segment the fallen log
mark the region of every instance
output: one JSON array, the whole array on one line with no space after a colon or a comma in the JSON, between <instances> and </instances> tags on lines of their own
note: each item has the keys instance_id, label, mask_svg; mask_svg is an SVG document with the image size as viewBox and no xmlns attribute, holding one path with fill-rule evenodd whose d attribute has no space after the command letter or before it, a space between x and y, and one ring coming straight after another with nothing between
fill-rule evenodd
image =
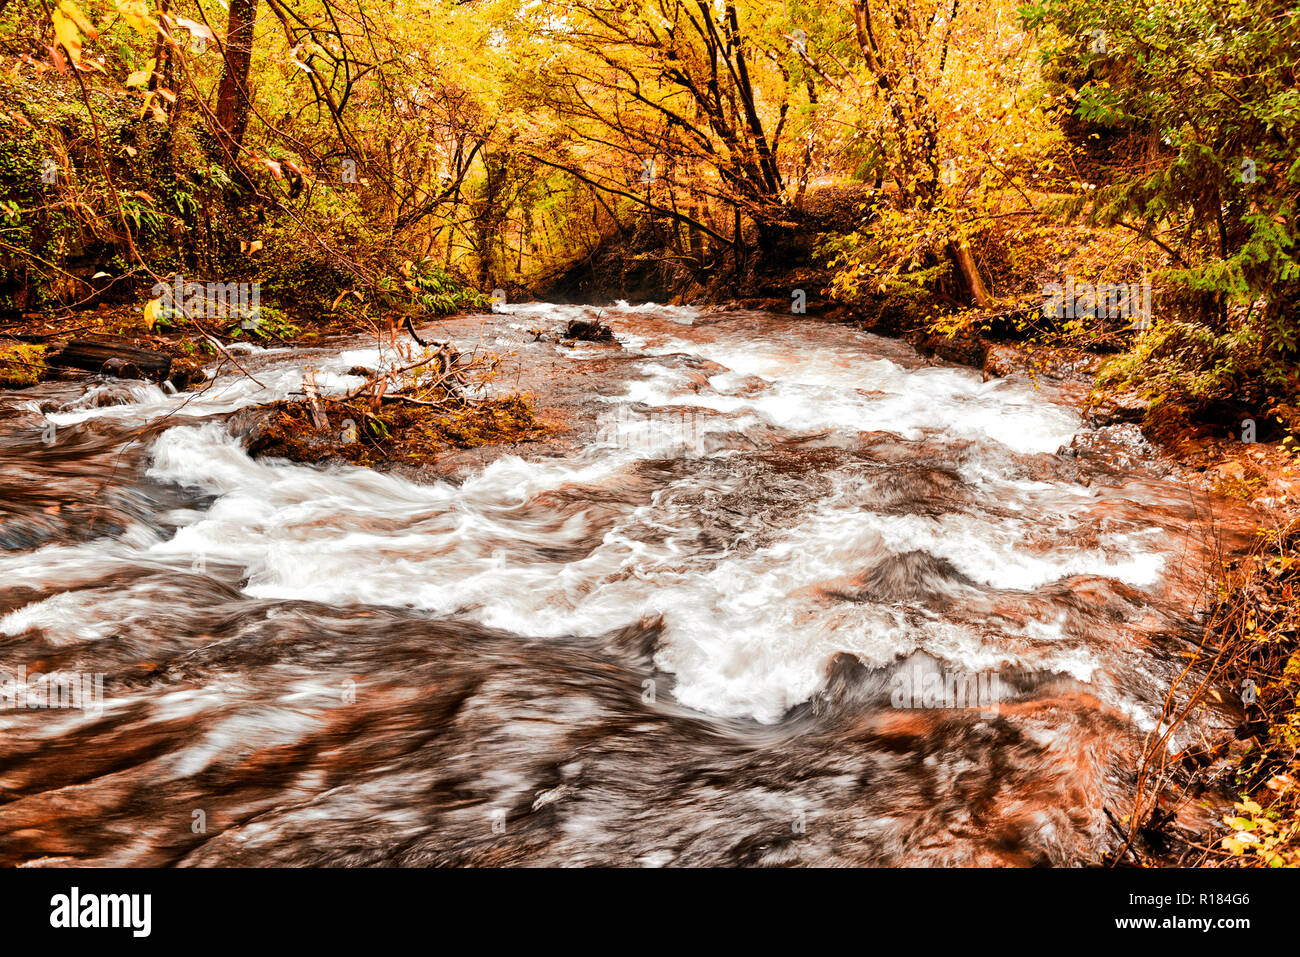
<instances>
[{"instance_id":1,"label":"fallen log","mask_svg":"<svg viewBox=\"0 0 1300 957\"><path fill-rule=\"evenodd\" d=\"M329 421L324 409L314 377L312 369L305 369L303 373L302 388L306 397L313 426L317 432L321 432L329 430Z\"/></svg>"},{"instance_id":2,"label":"fallen log","mask_svg":"<svg viewBox=\"0 0 1300 957\"><path fill-rule=\"evenodd\" d=\"M132 366L144 377L158 381L165 380L170 372L172 360L167 354L111 343L89 340L74 340L52 343L45 356L46 365L112 374L128 366Z\"/></svg>"}]
</instances>

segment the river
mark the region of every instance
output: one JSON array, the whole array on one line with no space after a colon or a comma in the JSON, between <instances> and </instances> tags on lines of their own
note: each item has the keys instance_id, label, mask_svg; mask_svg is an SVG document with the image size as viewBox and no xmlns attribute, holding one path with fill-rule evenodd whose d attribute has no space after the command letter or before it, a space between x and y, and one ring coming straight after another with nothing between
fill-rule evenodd
<instances>
[{"instance_id":1,"label":"river","mask_svg":"<svg viewBox=\"0 0 1300 957\"><path fill-rule=\"evenodd\" d=\"M930 363L902 343L802 317L647 305L604 310L619 343L566 346L531 334L594 310L534 303L432 325L429 333L504 356L493 390L527 389L560 427L552 441L451 454L430 466L379 472L343 465L314 467L247 454L258 406L299 392L305 367L327 393L360 384L348 371L395 360L361 338L240 354L254 381L229 366L198 393L93 377L0 394L0 663L11 675L74 674L103 693L75 708L0 707L0 863L136 865L1082 865L1114 843L1102 808L1125 813L1136 762L1199 626L1196 611L1212 545L1204 520L1224 507L1171 478L1130 427L1087 428L1063 386Z\"/></svg>"}]
</instances>

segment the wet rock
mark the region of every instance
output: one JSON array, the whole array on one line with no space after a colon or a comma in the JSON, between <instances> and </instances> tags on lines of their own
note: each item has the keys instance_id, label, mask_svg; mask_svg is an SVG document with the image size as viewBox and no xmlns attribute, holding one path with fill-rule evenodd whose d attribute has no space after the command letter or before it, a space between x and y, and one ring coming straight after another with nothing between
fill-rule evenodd
<instances>
[{"instance_id":1,"label":"wet rock","mask_svg":"<svg viewBox=\"0 0 1300 957\"><path fill-rule=\"evenodd\" d=\"M143 379L143 375L137 366L132 362L119 357L112 357L105 361L99 370L101 375L124 379Z\"/></svg>"},{"instance_id":2,"label":"wet rock","mask_svg":"<svg viewBox=\"0 0 1300 957\"><path fill-rule=\"evenodd\" d=\"M836 597L846 601L858 603L897 603L901 602L924 603L955 590L954 586L975 586L973 582L952 565L947 559L919 550L913 550L897 555L893 555L873 565L858 576L850 587L831 593Z\"/></svg>"},{"instance_id":3,"label":"wet rock","mask_svg":"<svg viewBox=\"0 0 1300 957\"><path fill-rule=\"evenodd\" d=\"M225 428L230 435L244 440L246 448L266 444L269 439L270 420L274 411L272 407L264 406L250 406L231 413L225 418Z\"/></svg>"},{"instance_id":4,"label":"wet rock","mask_svg":"<svg viewBox=\"0 0 1300 957\"><path fill-rule=\"evenodd\" d=\"M713 377L730 371L727 367L718 363L696 357L682 357L678 360L674 357L665 357L664 365L672 365L680 369L690 389L695 392L706 392L710 390L709 380Z\"/></svg>"},{"instance_id":5,"label":"wet rock","mask_svg":"<svg viewBox=\"0 0 1300 957\"><path fill-rule=\"evenodd\" d=\"M57 411L65 412L70 411L77 411L89 408L105 408L130 404L138 399L136 394L132 391L133 387L123 383L107 383L102 386L88 392L82 397L61 407Z\"/></svg>"},{"instance_id":6,"label":"wet rock","mask_svg":"<svg viewBox=\"0 0 1300 957\"><path fill-rule=\"evenodd\" d=\"M919 352L942 360L983 369L985 362L986 344L974 336L956 338L956 339L936 335L925 338L916 346Z\"/></svg>"},{"instance_id":7,"label":"wet rock","mask_svg":"<svg viewBox=\"0 0 1300 957\"><path fill-rule=\"evenodd\" d=\"M242 410L232 415L227 422L228 431L244 440L247 455L256 458L282 458L292 461L312 463L325 461L338 452L340 435L333 432L320 432L307 425L307 416L303 409L306 403L282 402L275 405ZM293 418L286 416L286 411L295 414Z\"/></svg>"},{"instance_id":8,"label":"wet rock","mask_svg":"<svg viewBox=\"0 0 1300 957\"><path fill-rule=\"evenodd\" d=\"M789 313L791 309L791 299L788 295L784 297L752 297L739 300L733 305L737 309L743 311L755 311L770 312L778 314Z\"/></svg>"},{"instance_id":9,"label":"wet rock","mask_svg":"<svg viewBox=\"0 0 1300 957\"><path fill-rule=\"evenodd\" d=\"M1150 469L1152 465L1161 466L1155 470L1161 472L1167 471L1166 462L1160 454L1147 440L1138 426L1131 423L1125 423L1108 426L1097 430L1082 432L1073 439L1070 445L1058 450L1058 455L1080 459L1088 459L1093 465L1100 464L1117 470Z\"/></svg>"},{"instance_id":10,"label":"wet rock","mask_svg":"<svg viewBox=\"0 0 1300 957\"><path fill-rule=\"evenodd\" d=\"M1014 347L1001 344L989 343L986 347L983 370L985 380L995 377L1005 377L1026 372L1027 364L1023 355Z\"/></svg>"},{"instance_id":11,"label":"wet rock","mask_svg":"<svg viewBox=\"0 0 1300 957\"><path fill-rule=\"evenodd\" d=\"M179 358L173 360L168 380L177 391L186 391L194 385L207 380L207 373L202 363L195 359L189 358Z\"/></svg>"},{"instance_id":12,"label":"wet rock","mask_svg":"<svg viewBox=\"0 0 1300 957\"><path fill-rule=\"evenodd\" d=\"M1132 392L1124 392L1107 398L1094 408L1089 418L1089 426L1095 429L1122 423L1141 423L1145 418L1147 411L1147 403Z\"/></svg>"},{"instance_id":13,"label":"wet rock","mask_svg":"<svg viewBox=\"0 0 1300 957\"><path fill-rule=\"evenodd\" d=\"M828 304L824 307L819 309L815 314L819 315L824 321L845 323L855 321L858 317L854 308L846 304ZM810 307L810 312L814 311Z\"/></svg>"},{"instance_id":14,"label":"wet rock","mask_svg":"<svg viewBox=\"0 0 1300 957\"><path fill-rule=\"evenodd\" d=\"M808 703L806 710L819 717L856 706L862 707L888 700L888 670L868 668L857 656L847 652L837 652L828 662L825 669L825 679L822 688Z\"/></svg>"}]
</instances>

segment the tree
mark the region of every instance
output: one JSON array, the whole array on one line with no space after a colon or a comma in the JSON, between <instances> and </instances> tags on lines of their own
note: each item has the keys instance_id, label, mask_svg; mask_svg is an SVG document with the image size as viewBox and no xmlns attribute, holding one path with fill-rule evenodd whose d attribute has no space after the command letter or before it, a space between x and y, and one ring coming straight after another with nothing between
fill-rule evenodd
<instances>
[{"instance_id":1,"label":"tree","mask_svg":"<svg viewBox=\"0 0 1300 957\"><path fill-rule=\"evenodd\" d=\"M251 105L249 81L257 13L258 0L231 0L225 44L222 49L224 64L218 89L215 113L225 147L233 156L242 147Z\"/></svg>"},{"instance_id":2,"label":"tree","mask_svg":"<svg viewBox=\"0 0 1300 957\"><path fill-rule=\"evenodd\" d=\"M728 250L744 250L746 225L754 227L760 246L767 246L786 217L788 177L800 178L806 154L783 160L782 144L805 130L794 130L792 107L807 104L806 83L792 73L788 25L775 20L780 5L732 0L653 0L642 5L609 0L582 0L521 7L520 14L534 40L520 38L521 45L537 44L537 60L546 66L531 73L539 106L553 118L549 126L562 132L560 149L550 155L533 154L536 161L567 172L591 188L641 207L675 234L678 227ZM688 238L678 248L686 259L697 246Z\"/></svg>"},{"instance_id":3,"label":"tree","mask_svg":"<svg viewBox=\"0 0 1300 957\"><path fill-rule=\"evenodd\" d=\"M1032 95L1038 76L1028 33L1007 28L1008 5L992 0L851 0L852 31L865 72L865 93L855 120L863 173L879 192L870 212L874 220L870 230L833 246L840 269L836 285L842 294L855 295L864 284L879 293L928 298L940 276L955 271L966 298L985 309L994 303L971 247L970 236L992 214L1007 189L1024 197L1024 170L1049 168L1051 151L1059 140L1049 106Z\"/></svg>"},{"instance_id":4,"label":"tree","mask_svg":"<svg viewBox=\"0 0 1300 957\"><path fill-rule=\"evenodd\" d=\"M1039 0L1023 9L1024 22L1041 32L1047 56L1058 71L1077 117L1091 129L1111 129L1146 138L1155 145L1149 165L1120 169L1114 181L1073 205L1097 224L1123 224L1168 252L1174 265L1162 275L1190 306L1176 321L1152 330L1143 355L1179 357L1190 396L1198 402L1230 396L1249 401L1247 393L1260 384L1277 391L1294 376L1300 296L1300 161L1300 97L1295 56L1300 44L1300 11L1283 0L1267 0L1250 6L1206 0L1154 5L1131 0Z\"/></svg>"}]
</instances>

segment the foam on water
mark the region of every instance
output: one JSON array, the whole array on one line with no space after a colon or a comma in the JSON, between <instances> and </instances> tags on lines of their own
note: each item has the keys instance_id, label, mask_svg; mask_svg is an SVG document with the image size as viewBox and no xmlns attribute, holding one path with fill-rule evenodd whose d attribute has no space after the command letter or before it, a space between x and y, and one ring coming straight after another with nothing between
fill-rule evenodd
<instances>
[{"instance_id":1,"label":"foam on water","mask_svg":"<svg viewBox=\"0 0 1300 957\"><path fill-rule=\"evenodd\" d=\"M731 412L746 406L777 427L786 428L889 431L914 440L929 430L965 437L990 438L1018 452L1053 452L1071 440L1082 425L1077 413L1046 403L1029 386L996 379L985 383L974 370L951 368L905 369L887 359L853 355L817 345L803 345L792 351L787 343L712 341L698 343L673 336L641 348L648 355L688 354L723 365L732 371L709 380L719 393L710 397L673 388L668 371L634 387L630 399L651 404L697 404ZM755 395L749 387L754 377L771 384Z\"/></svg>"}]
</instances>

